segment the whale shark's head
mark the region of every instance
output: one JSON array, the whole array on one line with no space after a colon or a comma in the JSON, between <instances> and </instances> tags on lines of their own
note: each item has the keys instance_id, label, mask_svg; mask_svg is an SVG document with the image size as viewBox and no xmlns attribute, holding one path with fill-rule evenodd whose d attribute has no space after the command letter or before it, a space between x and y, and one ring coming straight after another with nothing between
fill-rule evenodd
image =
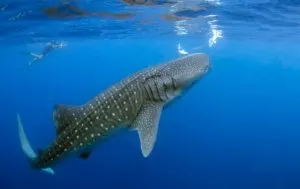
<instances>
[{"instance_id":1,"label":"whale shark's head","mask_svg":"<svg viewBox=\"0 0 300 189\"><path fill-rule=\"evenodd\" d=\"M207 55L202 53L194 53L175 60L165 67L164 69L167 76L172 78L176 89L178 90L182 90L186 88L188 88L197 81L209 71L211 67L211 64Z\"/></svg>"},{"instance_id":2,"label":"whale shark's head","mask_svg":"<svg viewBox=\"0 0 300 189\"><path fill-rule=\"evenodd\" d=\"M148 81L148 85L151 85L150 89L157 89L154 92L154 96L165 96L168 98L163 98L165 102L170 102L174 97L178 96L181 92L185 91L190 88L210 70L211 66L208 55L201 53L194 53L174 60L168 63L164 64L162 68L159 73L159 78L156 80Z\"/></svg>"},{"instance_id":3,"label":"whale shark's head","mask_svg":"<svg viewBox=\"0 0 300 189\"><path fill-rule=\"evenodd\" d=\"M176 61L173 65L170 71L171 74L175 81L177 87L182 89L190 87L190 86L204 76L210 69L211 65L209 59L209 58L206 54L202 54L198 53L196 54L192 54Z\"/></svg>"}]
</instances>

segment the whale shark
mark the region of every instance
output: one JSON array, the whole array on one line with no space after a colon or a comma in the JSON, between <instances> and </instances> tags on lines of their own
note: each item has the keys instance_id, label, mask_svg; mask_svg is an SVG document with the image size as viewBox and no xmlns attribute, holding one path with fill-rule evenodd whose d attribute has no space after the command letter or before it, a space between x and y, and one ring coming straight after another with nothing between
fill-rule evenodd
<instances>
[{"instance_id":1,"label":"whale shark","mask_svg":"<svg viewBox=\"0 0 300 189\"><path fill-rule=\"evenodd\" d=\"M148 157L151 153L154 147L156 141L160 118L164 108L177 97L181 96L198 81L209 72L211 65L208 55L201 53L194 53L159 64L150 66L127 77L108 88L82 105L68 105L60 104L54 105L53 118L56 128L56 137L52 143L44 150L40 150L36 153L32 148L25 133L20 115L17 113L19 136L22 148L30 163L31 167L44 171L51 174L54 174L52 167L56 165L62 158L74 153L84 159L88 158L97 144L100 143L121 129L137 131L140 142L140 146L143 157Z\"/></svg>"}]
</instances>

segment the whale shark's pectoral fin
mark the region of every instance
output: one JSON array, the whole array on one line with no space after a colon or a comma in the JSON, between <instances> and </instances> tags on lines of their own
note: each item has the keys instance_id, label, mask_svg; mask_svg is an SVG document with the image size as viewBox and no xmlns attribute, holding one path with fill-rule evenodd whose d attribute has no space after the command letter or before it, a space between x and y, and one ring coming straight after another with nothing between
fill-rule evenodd
<instances>
[{"instance_id":1,"label":"whale shark's pectoral fin","mask_svg":"<svg viewBox=\"0 0 300 189\"><path fill-rule=\"evenodd\" d=\"M148 103L143 106L142 109L133 123L132 126L135 130L137 130L140 140L140 142L142 153L144 157L148 157L150 154L155 144L157 136L158 127L162 109L163 108L163 104L159 103Z\"/></svg>"}]
</instances>

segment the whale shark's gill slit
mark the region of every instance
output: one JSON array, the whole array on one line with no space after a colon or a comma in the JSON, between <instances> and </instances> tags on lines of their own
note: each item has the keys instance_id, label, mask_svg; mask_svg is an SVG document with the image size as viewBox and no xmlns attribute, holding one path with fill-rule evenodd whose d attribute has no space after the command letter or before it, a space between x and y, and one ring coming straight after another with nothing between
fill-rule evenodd
<instances>
[{"instance_id":1,"label":"whale shark's gill slit","mask_svg":"<svg viewBox=\"0 0 300 189\"><path fill-rule=\"evenodd\" d=\"M177 87L176 86L175 79L172 77L170 77L171 79L173 90L176 90Z\"/></svg>"},{"instance_id":2,"label":"whale shark's gill slit","mask_svg":"<svg viewBox=\"0 0 300 189\"><path fill-rule=\"evenodd\" d=\"M163 99L162 99L158 85L158 81L156 79L153 81L154 85L157 95L158 98L157 101L163 101Z\"/></svg>"},{"instance_id":3,"label":"whale shark's gill slit","mask_svg":"<svg viewBox=\"0 0 300 189\"><path fill-rule=\"evenodd\" d=\"M148 96L146 96L150 99L154 96L150 87L148 84L146 86L145 84L143 85L145 89Z\"/></svg>"},{"instance_id":4,"label":"whale shark's gill slit","mask_svg":"<svg viewBox=\"0 0 300 189\"><path fill-rule=\"evenodd\" d=\"M37 157L36 153L33 150L31 146L25 133L23 125L19 113L17 113L18 131L22 149L25 154L29 159L30 161L34 161ZM43 168L42 170L50 174L54 174L54 171L50 168Z\"/></svg>"}]
</instances>

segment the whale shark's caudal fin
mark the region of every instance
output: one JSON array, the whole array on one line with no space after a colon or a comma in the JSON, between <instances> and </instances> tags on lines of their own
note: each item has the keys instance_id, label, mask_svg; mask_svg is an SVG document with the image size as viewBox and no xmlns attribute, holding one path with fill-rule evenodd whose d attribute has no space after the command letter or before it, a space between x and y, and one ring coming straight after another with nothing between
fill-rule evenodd
<instances>
[{"instance_id":1,"label":"whale shark's caudal fin","mask_svg":"<svg viewBox=\"0 0 300 189\"><path fill-rule=\"evenodd\" d=\"M20 115L17 113L18 131L22 149L26 156L31 160L32 160L36 159L37 155L36 154L33 150L30 144L24 131L24 130ZM50 174L54 174L54 171L50 168L43 168L41 170Z\"/></svg>"}]
</instances>

